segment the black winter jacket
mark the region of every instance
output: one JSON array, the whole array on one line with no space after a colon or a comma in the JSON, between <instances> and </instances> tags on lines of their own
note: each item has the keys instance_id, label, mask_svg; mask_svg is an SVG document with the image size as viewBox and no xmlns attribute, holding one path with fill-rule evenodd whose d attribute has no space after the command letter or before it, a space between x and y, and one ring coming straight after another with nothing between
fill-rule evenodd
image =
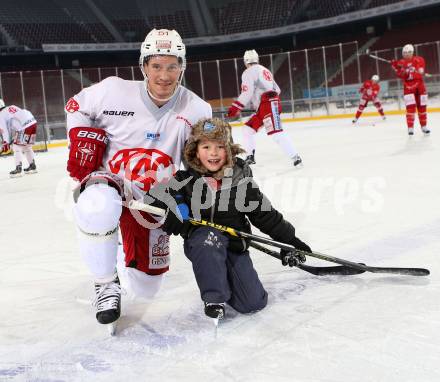
<instances>
[{"instance_id":1,"label":"black winter jacket","mask_svg":"<svg viewBox=\"0 0 440 382\"><path fill-rule=\"evenodd\" d=\"M172 191L173 196L179 194L183 196L185 202L189 207L193 218L205 220L246 232L251 233L251 224L275 240L286 243L291 244L295 237L295 229L288 221L284 220L282 214L273 208L269 200L263 195L254 181L250 167L242 159L237 158L231 176L225 176L222 180L221 188L217 190L211 190L204 177L193 169L177 171L175 178L179 182L188 182L178 191ZM248 249L248 245L244 239L229 236L229 250L236 252L242 252ZM185 237L188 237L198 227L194 225Z\"/></svg>"}]
</instances>

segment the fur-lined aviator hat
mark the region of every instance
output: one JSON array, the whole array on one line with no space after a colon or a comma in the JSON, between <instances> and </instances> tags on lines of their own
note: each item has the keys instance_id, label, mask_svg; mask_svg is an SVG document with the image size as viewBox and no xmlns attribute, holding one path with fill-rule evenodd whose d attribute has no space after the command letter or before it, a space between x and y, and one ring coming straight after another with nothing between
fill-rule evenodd
<instances>
[{"instance_id":1,"label":"fur-lined aviator hat","mask_svg":"<svg viewBox=\"0 0 440 382\"><path fill-rule=\"evenodd\" d=\"M231 126L226 122L218 118L212 118L210 119L202 119L195 124L192 128L191 134L185 147L184 154L185 160L189 167L190 167L202 174L209 174L209 172L201 163L196 154L197 152L198 143L202 140L214 140L224 143L226 150L226 163L219 171L211 175L217 178L223 177L226 168L232 168L235 163L235 158L238 154L246 152L238 145L233 143Z\"/></svg>"}]
</instances>

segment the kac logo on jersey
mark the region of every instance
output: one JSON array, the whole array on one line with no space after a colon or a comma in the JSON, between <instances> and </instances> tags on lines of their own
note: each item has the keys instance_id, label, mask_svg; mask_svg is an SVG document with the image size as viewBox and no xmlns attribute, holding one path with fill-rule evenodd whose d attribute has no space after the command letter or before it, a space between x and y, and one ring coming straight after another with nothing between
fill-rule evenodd
<instances>
[{"instance_id":1,"label":"kac logo on jersey","mask_svg":"<svg viewBox=\"0 0 440 382\"><path fill-rule=\"evenodd\" d=\"M160 133L152 132L148 132L147 130L146 135L146 139L148 140L155 141L159 141L160 139L160 135L161 137Z\"/></svg>"},{"instance_id":2,"label":"kac logo on jersey","mask_svg":"<svg viewBox=\"0 0 440 382\"><path fill-rule=\"evenodd\" d=\"M79 110L79 104L74 98L70 98L67 103L65 107L65 110L70 113L73 113Z\"/></svg>"},{"instance_id":3,"label":"kac logo on jersey","mask_svg":"<svg viewBox=\"0 0 440 382\"><path fill-rule=\"evenodd\" d=\"M112 159L108 162L110 170L113 174L118 174L134 184L141 189L146 192L157 182L172 177L175 171L172 157L159 150L155 149L134 148L132 149L122 149L115 153Z\"/></svg>"}]
</instances>

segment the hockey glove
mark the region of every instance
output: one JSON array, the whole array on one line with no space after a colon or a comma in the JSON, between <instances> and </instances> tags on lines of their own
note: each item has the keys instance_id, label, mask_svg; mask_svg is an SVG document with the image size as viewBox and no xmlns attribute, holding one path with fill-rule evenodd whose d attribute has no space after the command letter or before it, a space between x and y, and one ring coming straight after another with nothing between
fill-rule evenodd
<instances>
[{"instance_id":1,"label":"hockey glove","mask_svg":"<svg viewBox=\"0 0 440 382\"><path fill-rule=\"evenodd\" d=\"M286 266L287 264L291 267L298 265L298 263L302 263L306 261L305 255L301 253L292 253L291 251L283 250L283 248L280 252L282 265ZM294 246L297 250L306 252L311 253L312 251L310 247L305 243L295 236L289 243Z\"/></svg>"},{"instance_id":2,"label":"hockey glove","mask_svg":"<svg viewBox=\"0 0 440 382\"><path fill-rule=\"evenodd\" d=\"M70 146L69 158L67 164L67 170L71 177L80 181L89 174L97 169L102 165L102 161L105 151L108 139L104 130L90 127L77 127L70 130L69 134Z\"/></svg>"},{"instance_id":3,"label":"hockey glove","mask_svg":"<svg viewBox=\"0 0 440 382\"><path fill-rule=\"evenodd\" d=\"M175 198L177 205L176 210L168 208L166 218L162 226L162 230L163 230L169 235L181 235L179 234L185 235L191 227L191 223L189 221L189 209L188 205L184 201L182 195L177 195L173 198Z\"/></svg>"},{"instance_id":4,"label":"hockey glove","mask_svg":"<svg viewBox=\"0 0 440 382\"><path fill-rule=\"evenodd\" d=\"M1 153L5 153L9 151L10 150L10 146L9 143L5 142L3 142L1 146L0 154Z\"/></svg>"},{"instance_id":5,"label":"hockey glove","mask_svg":"<svg viewBox=\"0 0 440 382\"><path fill-rule=\"evenodd\" d=\"M390 61L391 65L395 71L400 71L401 69L401 65L400 65L398 60L392 60Z\"/></svg>"},{"instance_id":6,"label":"hockey glove","mask_svg":"<svg viewBox=\"0 0 440 382\"><path fill-rule=\"evenodd\" d=\"M232 103L228 110L227 118L233 118L239 115L242 110L244 107L245 106L238 101L236 101Z\"/></svg>"}]
</instances>

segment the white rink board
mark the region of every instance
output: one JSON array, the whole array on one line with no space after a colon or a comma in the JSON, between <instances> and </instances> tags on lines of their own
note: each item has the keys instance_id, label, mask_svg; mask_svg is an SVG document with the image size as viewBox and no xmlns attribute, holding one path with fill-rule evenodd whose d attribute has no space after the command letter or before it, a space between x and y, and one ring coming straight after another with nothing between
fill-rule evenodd
<instances>
[{"instance_id":1,"label":"white rink board","mask_svg":"<svg viewBox=\"0 0 440 382\"><path fill-rule=\"evenodd\" d=\"M69 181L65 174L67 148L55 148L36 156L39 174L9 180L8 173L14 167L12 157L0 158L1 238L0 381L223 381L371 382L440 381L440 275L440 170L440 113L428 115L433 132L430 137L423 137L418 127L412 140L407 137L404 116L392 116L384 123L378 117L361 118L358 127L352 127L350 119L311 121L285 125L304 161L305 167L297 171L264 133L258 134L255 176L273 203L296 227L298 236L316 250L336 256L377 266L426 267L432 271L429 277L410 277L372 274L319 278L296 269L284 268L274 258L258 253L251 255L262 281L269 293L269 305L262 311L252 315L236 315L230 308L216 340L211 322L203 315L201 302L190 264L183 254L181 240L175 237L171 240L173 254L171 269L156 300L148 304L123 300L123 312L117 337L110 338L105 328L96 323L93 308L76 300L93 298L92 282L78 254L74 227L68 207ZM233 130L237 141L241 141L240 128ZM310 258L309 264L323 264Z\"/></svg>"}]
</instances>

